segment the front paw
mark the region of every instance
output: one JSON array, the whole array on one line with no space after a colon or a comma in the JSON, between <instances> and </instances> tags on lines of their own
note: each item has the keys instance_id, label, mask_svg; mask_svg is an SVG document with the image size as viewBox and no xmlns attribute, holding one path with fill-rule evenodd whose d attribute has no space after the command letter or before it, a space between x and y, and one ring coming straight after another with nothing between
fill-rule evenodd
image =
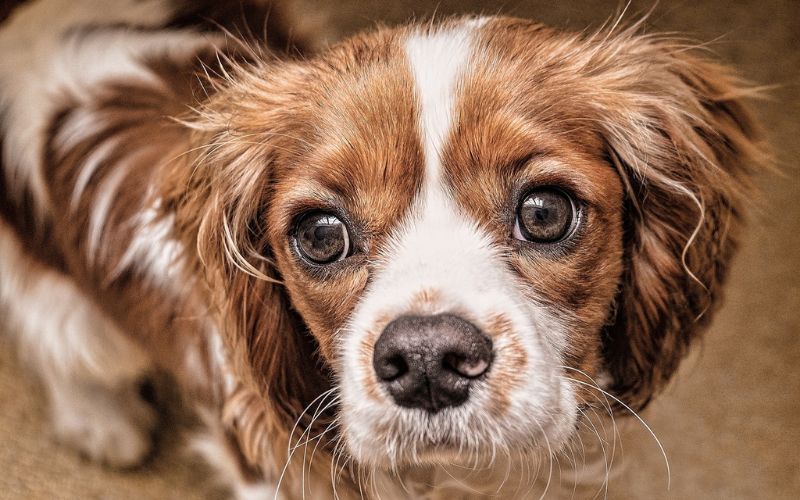
<instances>
[{"instance_id":1,"label":"front paw","mask_svg":"<svg viewBox=\"0 0 800 500\"><path fill-rule=\"evenodd\" d=\"M144 401L134 389L112 392L105 388L94 387L71 391L68 397L59 397L52 409L55 434L58 441L75 449L92 460L118 468L130 468L142 464L153 449L153 441L152 432L157 422L157 415L153 407Z\"/></svg>"}]
</instances>

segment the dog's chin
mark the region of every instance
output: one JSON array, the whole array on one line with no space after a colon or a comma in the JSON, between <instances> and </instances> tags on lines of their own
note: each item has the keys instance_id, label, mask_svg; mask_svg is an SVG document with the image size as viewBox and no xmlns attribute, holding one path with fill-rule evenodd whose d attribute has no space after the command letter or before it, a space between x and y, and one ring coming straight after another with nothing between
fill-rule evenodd
<instances>
[{"instance_id":1,"label":"dog's chin","mask_svg":"<svg viewBox=\"0 0 800 500\"><path fill-rule=\"evenodd\" d=\"M410 440L401 436L387 436L383 438L377 433L373 433L368 437L345 434L344 441L350 455L355 462L371 469L394 471L418 467L443 466L447 467L451 466L475 469L490 467L500 456L513 461L520 460L528 462L544 459L561 450L571 437L574 424L565 426L543 432L538 430L525 436L519 435L509 436L495 435L493 440L488 438L482 439L474 435L457 435L443 436L436 439L426 439Z\"/></svg>"},{"instance_id":2,"label":"dog's chin","mask_svg":"<svg viewBox=\"0 0 800 500\"><path fill-rule=\"evenodd\" d=\"M523 461L531 463L538 460L546 459L549 453L548 446L532 446L526 449L520 448L499 448L488 443L469 448L454 443L427 444L419 443L413 452L404 452L389 454L377 449L370 450L368 454L359 453L353 456L354 461L374 470L394 471L437 466L463 468L471 470L477 470L485 468L491 468L499 457L507 458L511 461Z\"/></svg>"},{"instance_id":3,"label":"dog's chin","mask_svg":"<svg viewBox=\"0 0 800 500\"><path fill-rule=\"evenodd\" d=\"M548 448L514 449L504 449L500 450L488 444L469 449L454 443L445 443L437 445L432 445L419 449L414 457L405 456L403 460L397 461L396 468L408 468L437 466L461 468L475 470L492 467L498 459L498 454L513 461L523 460L530 461L546 457Z\"/></svg>"}]
</instances>

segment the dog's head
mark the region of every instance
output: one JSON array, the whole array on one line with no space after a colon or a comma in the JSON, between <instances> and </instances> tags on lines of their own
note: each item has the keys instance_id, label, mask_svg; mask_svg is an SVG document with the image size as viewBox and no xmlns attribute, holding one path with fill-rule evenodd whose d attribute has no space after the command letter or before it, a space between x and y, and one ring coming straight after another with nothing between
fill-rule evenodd
<instances>
[{"instance_id":1,"label":"dog's head","mask_svg":"<svg viewBox=\"0 0 800 500\"><path fill-rule=\"evenodd\" d=\"M207 207L201 215L200 249L214 290L219 294L229 346L243 384L258 392L260 424L287 432L309 403L329 389L317 402L335 412L345 449L360 464L385 467L488 457L500 451L519 454L555 451L569 438L584 407L607 397L640 409L666 383L712 308L730 259L749 171L761 160L752 124L739 99L746 93L725 69L695 57L670 41L626 31L589 36L563 33L517 19L490 18L380 31L348 40L313 59L287 62L258 60L234 70L197 119L206 143L213 145L197 164Z\"/></svg>"}]
</instances>

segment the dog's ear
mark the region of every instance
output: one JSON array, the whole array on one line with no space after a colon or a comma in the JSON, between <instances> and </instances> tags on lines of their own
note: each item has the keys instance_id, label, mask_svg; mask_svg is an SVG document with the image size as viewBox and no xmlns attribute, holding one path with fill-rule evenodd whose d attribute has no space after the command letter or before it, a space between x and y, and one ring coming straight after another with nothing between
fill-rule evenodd
<instances>
[{"instance_id":1,"label":"dog's ear","mask_svg":"<svg viewBox=\"0 0 800 500\"><path fill-rule=\"evenodd\" d=\"M218 74L230 75L209 90L210 98L186 124L195 130L192 167L180 183L182 220L194 221L200 262L206 277L239 386L225 407L226 419L236 430L241 449L250 465L256 465L267 455L264 446L287 446L279 438L281 432L287 434L308 404L324 389L325 382L311 336L293 311L273 259L265 224L274 180L280 168L297 149L302 132L296 129L302 113L302 99L298 98L304 85L302 69L293 73L293 63L253 63L232 63ZM286 64L281 68L269 68L268 64Z\"/></svg>"},{"instance_id":2,"label":"dog's ear","mask_svg":"<svg viewBox=\"0 0 800 500\"><path fill-rule=\"evenodd\" d=\"M641 408L668 382L693 339L702 331L719 300L721 288L735 247L752 173L769 161L759 139L759 132L743 101L755 93L725 68L690 54L686 49L644 37L626 41L631 74L612 83L614 89L597 98L610 160L619 172L626 190L625 229L625 271L614 315L604 333L604 356L613 381L612 390L634 408Z\"/></svg>"}]
</instances>

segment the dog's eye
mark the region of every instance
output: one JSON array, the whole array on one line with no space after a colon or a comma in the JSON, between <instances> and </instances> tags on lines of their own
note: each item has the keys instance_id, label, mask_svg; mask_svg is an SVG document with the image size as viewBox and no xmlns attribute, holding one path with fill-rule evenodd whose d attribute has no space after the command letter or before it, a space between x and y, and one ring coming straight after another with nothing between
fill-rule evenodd
<instances>
[{"instance_id":1,"label":"dog's eye","mask_svg":"<svg viewBox=\"0 0 800 500\"><path fill-rule=\"evenodd\" d=\"M535 189L526 193L518 207L513 235L517 240L529 241L539 243L553 243L563 240L571 234L576 216L575 204L571 197L559 189L546 187Z\"/></svg>"},{"instance_id":2,"label":"dog's eye","mask_svg":"<svg viewBox=\"0 0 800 500\"><path fill-rule=\"evenodd\" d=\"M315 264L326 264L341 260L349 255L350 247L350 241L348 229L344 223L333 214L318 212L313 212L302 216L297 223L295 237L297 250L302 257Z\"/></svg>"}]
</instances>

